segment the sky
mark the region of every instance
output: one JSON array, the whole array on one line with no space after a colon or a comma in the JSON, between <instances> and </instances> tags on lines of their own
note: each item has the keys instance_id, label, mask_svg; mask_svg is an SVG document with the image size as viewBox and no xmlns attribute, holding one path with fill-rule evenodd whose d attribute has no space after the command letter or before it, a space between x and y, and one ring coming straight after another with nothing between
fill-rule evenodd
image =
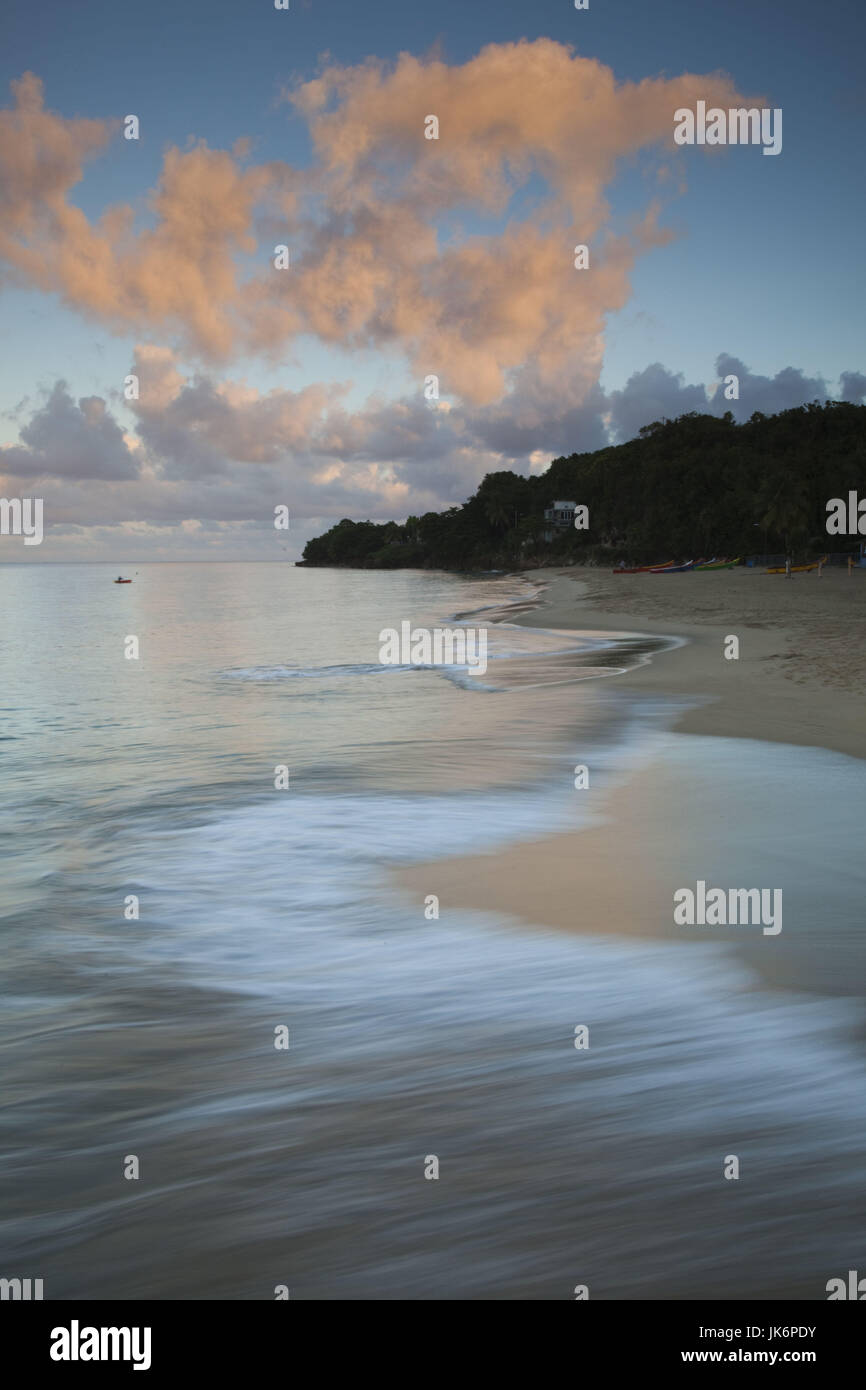
<instances>
[{"instance_id":1,"label":"sky","mask_svg":"<svg viewBox=\"0 0 866 1390\"><path fill-rule=\"evenodd\" d=\"M306 540L343 518L386 520L460 504L491 470L543 471L552 458L630 439L649 421L696 410L770 413L816 399L864 400L863 232L866 107L861 71L866 9L858 0L728 0L727 4L642 0L473 1L295 0L279 11L271 0L151 0L146 6L6 0L0 27L0 497L43 498L45 538L39 547L0 535L0 561L298 559ZM772 157L754 145L677 145L675 112L702 102L724 110L739 106L781 109L782 152ZM725 400L720 381L737 376L739 399ZM289 508L289 531L273 527L275 507ZM575 246L588 247L588 265L575 268Z\"/></svg>"}]
</instances>

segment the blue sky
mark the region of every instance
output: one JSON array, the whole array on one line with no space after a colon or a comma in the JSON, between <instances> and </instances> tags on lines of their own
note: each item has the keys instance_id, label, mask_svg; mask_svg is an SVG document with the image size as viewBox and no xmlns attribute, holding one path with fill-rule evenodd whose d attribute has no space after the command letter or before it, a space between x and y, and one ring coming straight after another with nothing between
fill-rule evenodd
<instances>
[{"instance_id":1,"label":"blue sky","mask_svg":"<svg viewBox=\"0 0 866 1390\"><path fill-rule=\"evenodd\" d=\"M230 150L241 136L252 140L251 162L283 161L299 170L316 166L308 124L280 95L328 68L435 53L453 68L469 63L486 45L549 38L605 65L620 82L726 72L737 91L784 111L784 149L778 158L765 158L757 148L681 152L681 189L664 186L659 222L675 239L641 252L630 272L627 303L606 313L600 390L615 393L655 362L691 383L712 384L719 353L731 354L763 378L793 366L834 393L841 373L866 371L863 330L864 126L862 59L866 9L852 0L695 4L693 0L590 0L590 10L577 12L567 0L522 4L440 0L434 5L407 5L404 1L294 0L288 13L267 4L195 0L124 7L102 0L73 4L6 1L0 55L5 105L10 81L31 70L44 82L46 107L64 118L87 117L101 121L135 112L143 122L140 142L112 139L68 197L93 223L107 207L124 202L134 208L139 229L156 221L148 194L157 186L166 149L203 138L211 149ZM269 355L241 344L228 363L208 364L145 321L118 326L19 275L3 278L4 347L0 408L6 415L0 438L8 447L58 379L67 382L71 398L102 397L123 431L133 434L137 424L117 395L138 343L164 344L182 353L185 372L206 371L260 392L301 390L322 383L351 383L343 405L359 411L370 396L398 398L413 391L418 369L396 341L360 348L300 332ZM603 190L611 207L608 230L622 232L653 195L657 161L645 152L620 160L616 179ZM497 216L470 207L461 214L462 236L496 232ZM429 493L435 505L452 501L460 462L453 459ZM331 502L316 516L310 496L300 504L311 534L330 518ZM393 494L381 505L399 515L399 499ZM111 540L94 532L94 554ZM468 469L464 496L478 480Z\"/></svg>"}]
</instances>

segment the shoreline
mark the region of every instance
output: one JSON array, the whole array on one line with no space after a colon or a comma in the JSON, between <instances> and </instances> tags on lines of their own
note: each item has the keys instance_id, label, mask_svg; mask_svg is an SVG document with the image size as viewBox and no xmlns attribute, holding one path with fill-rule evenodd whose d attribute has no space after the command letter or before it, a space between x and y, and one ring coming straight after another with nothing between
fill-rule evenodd
<instances>
[{"instance_id":1,"label":"shoreline","mask_svg":"<svg viewBox=\"0 0 866 1390\"><path fill-rule=\"evenodd\" d=\"M802 878L822 834L834 841L833 817L841 817L847 834L857 813L858 769L846 759L866 759L862 654L847 669L838 665L850 628L847 611L863 626L859 610L866 595L847 574L814 582L826 586L803 596L798 581L745 572L731 585L731 572L694 576L694 587L679 589L680 577L637 576L638 581L581 571L531 571L527 577L546 584L536 608L520 615L519 626L685 639L625 672L603 678L643 699L664 701L674 714L659 755L614 784L579 792L575 807L591 809L591 821L497 850L418 862L392 871L392 880L403 894L438 894L442 908L481 911L514 930L524 926L611 938L730 945L765 985L828 995L866 995L866 980L856 984L846 950L834 951L840 927L819 938L805 926L815 911ZM671 887L710 876L714 862L720 875L775 872L774 882L788 883L801 916L776 940L735 927L699 934L673 925ZM832 781L832 754L844 754L844 792L837 798ZM791 857L771 870L779 826L784 827ZM740 660L724 658L724 639L732 633L740 637ZM801 786L808 760L817 768L818 794ZM814 677L823 652L830 681ZM828 630L827 612L836 607L844 613ZM804 748L801 760L778 745ZM846 901L838 920L851 920ZM741 741L756 740L753 754Z\"/></svg>"},{"instance_id":2,"label":"shoreline","mask_svg":"<svg viewBox=\"0 0 866 1390\"><path fill-rule=\"evenodd\" d=\"M580 569L527 571L530 580L546 585L537 608L520 616L518 625L685 639L681 644L612 679L619 688L691 703L679 713L673 727L680 732L816 747L866 760L866 576L826 572L820 581L813 575L794 576L791 580L751 570L664 576L613 576L607 571ZM741 653L736 661L724 659L725 637L738 635Z\"/></svg>"}]
</instances>

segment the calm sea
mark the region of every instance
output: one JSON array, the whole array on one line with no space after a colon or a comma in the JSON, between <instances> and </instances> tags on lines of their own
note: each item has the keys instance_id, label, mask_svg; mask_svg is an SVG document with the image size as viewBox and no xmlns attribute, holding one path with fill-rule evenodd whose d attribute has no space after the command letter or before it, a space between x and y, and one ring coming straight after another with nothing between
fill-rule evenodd
<instances>
[{"instance_id":1,"label":"calm sea","mask_svg":"<svg viewBox=\"0 0 866 1390\"><path fill-rule=\"evenodd\" d=\"M133 566L131 585L117 586L107 565L0 567L0 744L4 865L0 893L3 968L0 1275L43 1278L46 1298L270 1299L285 1284L294 1299L569 1299L577 1283L599 1298L823 1297L826 1280L866 1262L854 1212L862 1205L863 1080L862 763L815 751L668 735L672 706L624 697L615 673L640 660L664 661L664 642L539 631L516 625L536 591L521 577L305 570L270 564ZM812 967L779 971L775 989L732 945L567 936L450 908L433 921L391 883L392 866L466 851L493 850L579 824L586 813L573 785L575 763L591 763L597 789L655 761L694 802L703 864L755 877L755 845L768 842L786 889L786 943L825 941ZM382 628L445 625L456 614L491 633L487 673L383 667L377 659ZM592 1020L591 1050L573 1049L574 1024ZM721 1160L740 1154L743 1177L725 1183ZM423 1178L428 1155L440 1161L438 1181ZM128 637L138 637L139 659L124 657ZM288 768L288 789L274 787L276 768Z\"/></svg>"}]
</instances>

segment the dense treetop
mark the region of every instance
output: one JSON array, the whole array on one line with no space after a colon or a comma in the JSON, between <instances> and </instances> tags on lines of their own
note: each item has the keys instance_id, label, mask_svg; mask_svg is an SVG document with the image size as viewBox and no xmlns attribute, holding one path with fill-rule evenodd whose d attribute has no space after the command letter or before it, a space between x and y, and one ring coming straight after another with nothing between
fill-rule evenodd
<instances>
[{"instance_id":1,"label":"dense treetop","mask_svg":"<svg viewBox=\"0 0 866 1390\"><path fill-rule=\"evenodd\" d=\"M714 555L742 556L767 550L807 553L856 548L857 538L827 536L827 502L854 489L866 496L866 406L838 402L814 403L771 416L756 414L739 426L729 412L723 417L694 413L645 425L637 438L621 445L555 459L543 474L529 477L506 471L486 475L475 494L460 506L407 519L404 524L344 520L306 544L303 563L318 567L486 569L571 561L605 563L626 559L637 564ZM588 530L567 529L548 541L544 510L556 499L570 499L589 508Z\"/></svg>"}]
</instances>

